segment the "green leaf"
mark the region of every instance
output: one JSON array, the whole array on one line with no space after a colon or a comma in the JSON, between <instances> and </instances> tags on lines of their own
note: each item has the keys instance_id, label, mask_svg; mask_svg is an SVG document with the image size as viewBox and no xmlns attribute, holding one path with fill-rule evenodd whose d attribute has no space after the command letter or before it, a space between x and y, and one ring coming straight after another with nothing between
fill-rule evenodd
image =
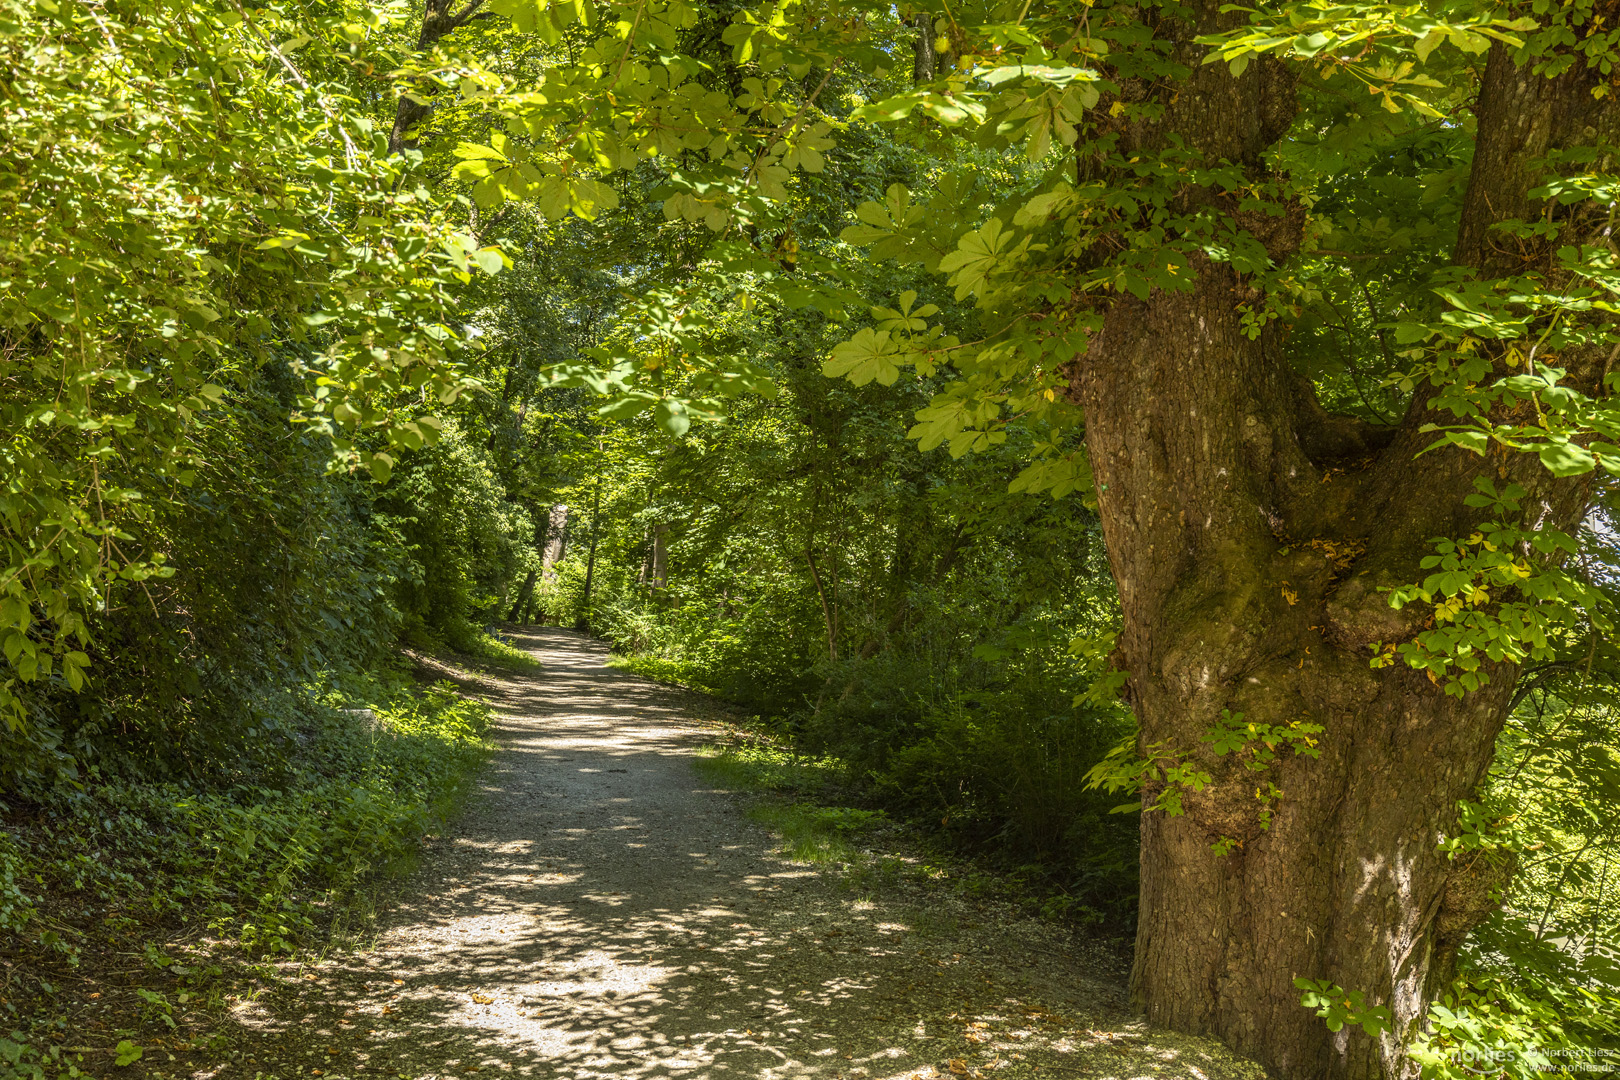
<instances>
[{"instance_id":1,"label":"green leaf","mask_svg":"<svg viewBox=\"0 0 1620 1080\"><path fill-rule=\"evenodd\" d=\"M1485 454L1489 444L1489 435L1484 430L1447 431L1443 437L1426 447L1421 453L1426 453L1443 446L1452 445L1481 456Z\"/></svg>"},{"instance_id":2,"label":"green leaf","mask_svg":"<svg viewBox=\"0 0 1620 1080\"><path fill-rule=\"evenodd\" d=\"M120 1067L128 1066L139 1060L143 1055L143 1048L126 1039L120 1041L115 1048L115 1064Z\"/></svg>"},{"instance_id":3,"label":"green leaf","mask_svg":"<svg viewBox=\"0 0 1620 1080\"><path fill-rule=\"evenodd\" d=\"M492 147L468 142L461 142L452 152L457 158L469 160L486 160L507 161L507 156L502 151Z\"/></svg>"},{"instance_id":4,"label":"green leaf","mask_svg":"<svg viewBox=\"0 0 1620 1080\"><path fill-rule=\"evenodd\" d=\"M898 379L899 369L892 359L898 350L888 330L878 331L868 327L861 330L851 339L836 346L822 368L825 375L832 377L845 377L856 386L863 386L875 379L884 386L891 385Z\"/></svg>"},{"instance_id":5,"label":"green leaf","mask_svg":"<svg viewBox=\"0 0 1620 1080\"><path fill-rule=\"evenodd\" d=\"M841 240L854 246L867 246L893 235L892 229L860 225L845 227L839 234Z\"/></svg>"},{"instance_id":6,"label":"green leaf","mask_svg":"<svg viewBox=\"0 0 1620 1080\"><path fill-rule=\"evenodd\" d=\"M402 448L410 450L420 449L424 444L425 440L421 430L415 423L409 423L389 432L390 441Z\"/></svg>"},{"instance_id":7,"label":"green leaf","mask_svg":"<svg viewBox=\"0 0 1620 1080\"><path fill-rule=\"evenodd\" d=\"M989 69L979 77L986 83L993 86L1018 78L1030 78L1056 86L1064 86L1078 79L1093 80L1098 76L1090 69L1071 67L1054 68L1042 65L1011 65Z\"/></svg>"},{"instance_id":8,"label":"green leaf","mask_svg":"<svg viewBox=\"0 0 1620 1080\"><path fill-rule=\"evenodd\" d=\"M555 30L551 28L551 20L548 14L543 0L491 0L490 9L496 13L508 16L511 20L514 28L523 33L539 33L545 38L547 28L554 34Z\"/></svg>"},{"instance_id":9,"label":"green leaf","mask_svg":"<svg viewBox=\"0 0 1620 1080\"><path fill-rule=\"evenodd\" d=\"M1563 477L1578 475L1590 472L1596 465L1596 461L1590 451L1583 447L1572 443L1554 443L1541 448L1538 455L1542 463L1554 476Z\"/></svg>"},{"instance_id":10,"label":"green leaf","mask_svg":"<svg viewBox=\"0 0 1620 1080\"><path fill-rule=\"evenodd\" d=\"M571 178L567 188L571 209L575 215L587 221L593 220L601 212L614 209L620 204L617 191L607 184L587 178Z\"/></svg>"},{"instance_id":11,"label":"green leaf","mask_svg":"<svg viewBox=\"0 0 1620 1080\"><path fill-rule=\"evenodd\" d=\"M1434 27L1414 44L1414 50L1421 61L1426 61L1431 53L1444 41L1447 35L1444 27Z\"/></svg>"},{"instance_id":12,"label":"green leaf","mask_svg":"<svg viewBox=\"0 0 1620 1080\"><path fill-rule=\"evenodd\" d=\"M598 408L598 414L608 419L626 420L652 407L659 400L656 396L648 394L633 394L617 399Z\"/></svg>"},{"instance_id":13,"label":"green leaf","mask_svg":"<svg viewBox=\"0 0 1620 1080\"><path fill-rule=\"evenodd\" d=\"M915 417L922 422L914 426L907 432L907 437L918 441L920 451L930 451L948 440L955 441L970 422L966 404L958 398L942 398L935 399L938 403L917 412Z\"/></svg>"},{"instance_id":14,"label":"green leaf","mask_svg":"<svg viewBox=\"0 0 1620 1080\"><path fill-rule=\"evenodd\" d=\"M257 250L268 250L282 248L295 248L311 238L308 234L292 231L263 241L257 245Z\"/></svg>"},{"instance_id":15,"label":"green leaf","mask_svg":"<svg viewBox=\"0 0 1620 1080\"><path fill-rule=\"evenodd\" d=\"M962 237L957 250L949 253L940 262L939 271L951 273L950 282L956 286L956 299L964 298L971 292L981 292L986 285L988 276L993 272L1013 242L1013 235L1003 230L1002 222L993 216L983 227Z\"/></svg>"},{"instance_id":16,"label":"green leaf","mask_svg":"<svg viewBox=\"0 0 1620 1080\"><path fill-rule=\"evenodd\" d=\"M919 88L856 108L851 114L853 118L882 122L894 122L909 116L913 110L920 107L926 114L945 125L953 126L969 122L983 122L987 113L985 106L967 93L941 92L926 88Z\"/></svg>"}]
</instances>

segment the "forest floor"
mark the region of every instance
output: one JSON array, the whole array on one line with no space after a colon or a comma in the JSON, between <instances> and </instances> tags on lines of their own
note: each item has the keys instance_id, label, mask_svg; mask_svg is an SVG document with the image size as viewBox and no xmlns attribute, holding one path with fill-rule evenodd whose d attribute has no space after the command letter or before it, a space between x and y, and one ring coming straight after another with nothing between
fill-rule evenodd
<instances>
[{"instance_id":1,"label":"forest floor","mask_svg":"<svg viewBox=\"0 0 1620 1080\"><path fill-rule=\"evenodd\" d=\"M745 816L749 793L715 789L692 762L720 728L710 700L609 668L605 646L568 630L533 628L511 636L545 665L540 673L486 677L477 690L495 705L497 754L466 814L428 847L418 870L400 882L367 946L281 969L258 990L236 996L210 1038L156 1047L114 1075L230 1080L468 1077L481 1071L548 1079L753 1078L1093 1077L1255 1080L1264 1074L1210 1042L1148 1029L1126 1011L1117 957L1058 925L1020 914L1012 904L973 898L919 873L862 877L789 860L768 831Z\"/></svg>"}]
</instances>

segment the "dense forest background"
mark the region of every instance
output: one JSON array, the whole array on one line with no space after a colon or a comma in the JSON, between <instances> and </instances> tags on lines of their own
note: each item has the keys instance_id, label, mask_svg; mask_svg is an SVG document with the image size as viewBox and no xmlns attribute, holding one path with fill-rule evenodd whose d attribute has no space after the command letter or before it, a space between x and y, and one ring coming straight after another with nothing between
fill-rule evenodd
<instances>
[{"instance_id":1,"label":"dense forest background","mask_svg":"<svg viewBox=\"0 0 1620 1080\"><path fill-rule=\"evenodd\" d=\"M914 214L906 193L948 192L927 220L947 250L987 213L1045 189L1047 156L955 134L937 108L882 125L857 109L930 80L953 44L906 8L866 13L888 68L808 65L772 87L819 124L766 214L720 230L704 189L681 174L705 140L686 136L625 166L570 173L544 156L554 135L510 121L500 96L595 63L589 7L240 5L4 1L0 6L0 433L0 630L4 834L0 834L0 925L41 986L84 951L184 914L251 952L297 949L329 916L330 900L398 860L456 801L483 757L483 708L411 677L400 650L524 663L498 636L501 624L546 621L604 637L631 670L712 692L752 714L764 743L837 762L846 798L910 823L933 841L1016 875L1047 915L1120 939L1134 927L1138 814L1108 780L1136 730L1109 659L1121 616L1076 427L1042 421L994 430L925 431L953 375L922 366L842 379L863 357L837 351L860 324L971 339L982 314L926 260L877 263L862 248ZM1581 615L1519 676L1508 723L1455 855L1510 860L1516 870L1414 1047L1435 1076L1456 1046L1596 1046L1620 1038L1617 666L1605 620ZM1402 415L1418 384L1397 325L1434 316L1431 271L1452 247L1473 141L1467 125L1388 121L1382 142L1315 146L1338 169L1317 191L1318 250L1294 258L1291 358L1329 408L1376 423ZM728 5L670 15L668 47L708 65L687 84L750 93ZM1616 552L1604 477L1566 566L1611 611ZM1376 1020L1358 996L1340 1002L1304 993L1330 1025ZM711 249L719 231L752 262L730 266ZM679 395L645 390L661 368Z\"/></svg>"}]
</instances>

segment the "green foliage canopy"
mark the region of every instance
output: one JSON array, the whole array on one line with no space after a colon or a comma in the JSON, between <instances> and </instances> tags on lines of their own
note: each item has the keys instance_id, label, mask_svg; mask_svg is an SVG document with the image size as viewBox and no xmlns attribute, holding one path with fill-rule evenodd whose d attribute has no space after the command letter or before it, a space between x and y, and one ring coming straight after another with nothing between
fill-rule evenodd
<instances>
[{"instance_id":1,"label":"green foliage canopy","mask_svg":"<svg viewBox=\"0 0 1620 1080\"><path fill-rule=\"evenodd\" d=\"M0 490L0 645L6 661L0 705L13 729L27 722L19 693L25 683L59 680L77 691L86 681L88 617L105 608L112 590L172 573L167 554L141 537L156 503L192 481L200 465L196 426L231 393L233 380L272 360L300 374L297 415L332 438L338 457L385 479L396 454L437 437L430 411L464 389L448 289L503 263L455 225L427 191L403 182L404 161L386 158L386 141L370 122L349 110L327 78L366 61L383 16L363 6L335 9L310 22L273 9L190 3L100 6L8 3L0 14L0 128L6 148L0 152L0 335L4 486Z\"/></svg>"}]
</instances>

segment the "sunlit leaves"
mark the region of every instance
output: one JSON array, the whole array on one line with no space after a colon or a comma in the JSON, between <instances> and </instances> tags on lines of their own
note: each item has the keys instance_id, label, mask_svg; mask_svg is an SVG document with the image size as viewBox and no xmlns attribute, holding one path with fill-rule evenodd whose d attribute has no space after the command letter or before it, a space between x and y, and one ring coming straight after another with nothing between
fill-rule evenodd
<instances>
[{"instance_id":1,"label":"sunlit leaves","mask_svg":"<svg viewBox=\"0 0 1620 1080\"><path fill-rule=\"evenodd\" d=\"M589 0L491 0L490 10L510 18L514 28L523 33L532 33L553 44L561 40L563 31L576 22L588 26L594 23L594 7Z\"/></svg>"},{"instance_id":2,"label":"sunlit leaves","mask_svg":"<svg viewBox=\"0 0 1620 1080\"><path fill-rule=\"evenodd\" d=\"M889 186L882 202L868 201L857 205L856 214L861 224L846 227L840 235L845 242L859 246L871 246L872 258L902 258L912 245L905 233L919 225L926 216L926 208L912 203L910 191L903 185L897 183Z\"/></svg>"},{"instance_id":3,"label":"sunlit leaves","mask_svg":"<svg viewBox=\"0 0 1620 1080\"><path fill-rule=\"evenodd\" d=\"M653 411L654 420L662 428L671 435L677 438L685 435L690 427L691 422L686 404L677 399L665 398L657 403Z\"/></svg>"},{"instance_id":4,"label":"sunlit leaves","mask_svg":"<svg viewBox=\"0 0 1620 1080\"><path fill-rule=\"evenodd\" d=\"M1413 641L1374 647L1373 667L1387 666L1399 660L1430 675L1449 695L1460 696L1491 681L1485 662L1548 660L1585 624L1606 632L1615 620L1612 605L1604 591L1570 570L1566 561L1579 550L1575 539L1557 529L1520 524L1521 502L1528 493L1516 483L1498 487L1493 480L1481 477L1467 503L1494 514L1467 538L1435 538L1433 552L1420 565L1429 572L1421 583L1391 590L1390 605L1399 608L1418 601L1432 606L1434 627L1420 632Z\"/></svg>"},{"instance_id":5,"label":"sunlit leaves","mask_svg":"<svg viewBox=\"0 0 1620 1080\"><path fill-rule=\"evenodd\" d=\"M1033 494L1046 493L1055 499L1078 491L1088 505L1095 505L1094 480L1088 457L1083 453L1073 452L1066 454L1042 458L1025 467L1009 484L1009 491Z\"/></svg>"},{"instance_id":6,"label":"sunlit leaves","mask_svg":"<svg viewBox=\"0 0 1620 1080\"><path fill-rule=\"evenodd\" d=\"M1586 474L1596 466L1596 459L1591 451L1584 446L1565 440L1551 441L1541 447L1537 452L1540 461L1554 476L1565 477Z\"/></svg>"},{"instance_id":7,"label":"sunlit leaves","mask_svg":"<svg viewBox=\"0 0 1620 1080\"><path fill-rule=\"evenodd\" d=\"M1538 25L1534 19L1504 19L1485 9L1470 17L1446 21L1436 18L1434 8L1422 4L1364 5L1334 3L1329 0L1308 0L1258 14L1243 27L1199 39L1212 47L1205 57L1204 63L1226 62L1234 78L1242 75L1256 56L1273 55L1315 62L1323 75L1342 72L1363 83L1386 111L1397 113L1408 107L1428 116L1440 118L1448 84L1418 70L1418 65L1428 63L1436 49L1448 42L1465 54L1482 54L1494 39L1516 46Z\"/></svg>"},{"instance_id":8,"label":"sunlit leaves","mask_svg":"<svg viewBox=\"0 0 1620 1080\"><path fill-rule=\"evenodd\" d=\"M153 505L194 480L202 461L198 432L253 371L266 366L292 371L297 419L331 437L335 464L387 478L398 454L431 443L437 429L414 413L454 399L467 385L447 318L450 286L502 268L507 256L464 235L427 192L405 180L403 160L386 161L387 137L314 74L325 64L344 71L365 57L387 13L349 8L290 23L273 8L230 19L184 5L139 13L139 27L122 22L130 13L65 7L55 19L23 6L5 9L30 30L0 37L14 92L0 101L0 122L8 136L0 170L19 180L0 193L0 211L12 225L0 242L0 323L13 334L0 401L9 467L0 494L0 707L13 726L21 722L23 684L45 682L73 691L88 685L89 614L115 601L123 583L142 588L175 572L146 541ZM187 77L173 78L177 56L190 57Z\"/></svg>"},{"instance_id":9,"label":"sunlit leaves","mask_svg":"<svg viewBox=\"0 0 1620 1080\"><path fill-rule=\"evenodd\" d=\"M818 173L825 167L822 152L834 146L834 141L829 135L832 126L824 121L809 126L788 141L781 159L781 167L790 170L802 168L805 172Z\"/></svg>"},{"instance_id":10,"label":"sunlit leaves","mask_svg":"<svg viewBox=\"0 0 1620 1080\"><path fill-rule=\"evenodd\" d=\"M899 349L888 330L873 330L869 327L861 330L850 340L835 347L823 368L825 374L831 377L847 377L855 386L862 386L874 380L884 385L892 385L898 377L899 369L893 360Z\"/></svg>"},{"instance_id":11,"label":"sunlit leaves","mask_svg":"<svg viewBox=\"0 0 1620 1080\"><path fill-rule=\"evenodd\" d=\"M991 218L984 226L962 238L956 251L946 255L939 265L940 271L949 274L949 282L956 286L956 298L961 299L971 294L983 294L988 290L990 277L1002 266L1030 249L1033 239L1026 234L1020 239L1016 233L1005 228L999 219Z\"/></svg>"},{"instance_id":12,"label":"sunlit leaves","mask_svg":"<svg viewBox=\"0 0 1620 1080\"><path fill-rule=\"evenodd\" d=\"M952 457L961 457L969 452L980 451L1005 441L1007 431L999 422L1001 409L999 401L972 396L958 391L937 395L929 406L915 414L919 422L908 433L908 437L918 441L919 449L929 451L945 443Z\"/></svg>"},{"instance_id":13,"label":"sunlit leaves","mask_svg":"<svg viewBox=\"0 0 1620 1080\"><path fill-rule=\"evenodd\" d=\"M491 136L491 146L462 142L454 152L459 161L451 171L455 178L472 185L471 195L479 207L492 208L510 199L533 200L546 216L555 219L571 214L589 221L618 205L618 194L611 186L595 178L569 171L561 162L534 160L528 150L497 132Z\"/></svg>"},{"instance_id":14,"label":"sunlit leaves","mask_svg":"<svg viewBox=\"0 0 1620 1080\"><path fill-rule=\"evenodd\" d=\"M964 88L957 91L920 88L895 95L882 101L860 106L853 114L856 118L890 122L902 119L919 109L926 116L948 126L956 126L971 122L976 123L984 120L987 114L986 106L977 96Z\"/></svg>"},{"instance_id":15,"label":"sunlit leaves","mask_svg":"<svg viewBox=\"0 0 1620 1080\"><path fill-rule=\"evenodd\" d=\"M871 313L880 329L910 336L928 328L927 318L940 312L938 306L929 303L916 308L917 293L913 290L906 290L899 295L898 310L880 306L871 307Z\"/></svg>"}]
</instances>

